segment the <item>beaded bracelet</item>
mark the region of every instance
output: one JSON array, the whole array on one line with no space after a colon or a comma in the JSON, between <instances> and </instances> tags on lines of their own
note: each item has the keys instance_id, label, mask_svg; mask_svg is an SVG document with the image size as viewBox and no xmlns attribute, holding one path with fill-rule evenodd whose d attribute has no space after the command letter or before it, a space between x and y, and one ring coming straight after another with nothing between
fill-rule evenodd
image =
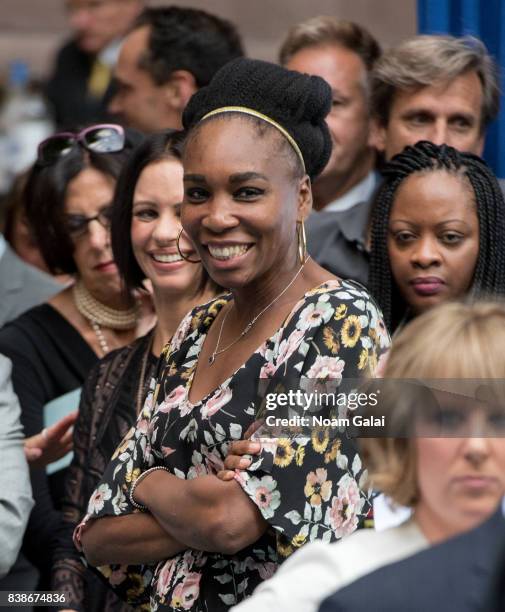
<instances>
[{"instance_id":1,"label":"beaded bracelet","mask_svg":"<svg viewBox=\"0 0 505 612\"><path fill-rule=\"evenodd\" d=\"M155 471L159 470L163 470L171 473L169 469L163 466L156 466L151 468L140 474L134 483L130 491L129 496L130 501L133 506L138 509L144 511L148 510L147 506L142 505L135 501L134 497L134 493L137 486L146 476Z\"/></svg>"}]
</instances>

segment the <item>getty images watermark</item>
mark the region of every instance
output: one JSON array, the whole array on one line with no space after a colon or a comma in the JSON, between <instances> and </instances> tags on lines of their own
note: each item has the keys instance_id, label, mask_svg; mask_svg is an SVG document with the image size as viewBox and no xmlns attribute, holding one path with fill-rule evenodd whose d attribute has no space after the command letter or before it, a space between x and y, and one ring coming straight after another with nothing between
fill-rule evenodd
<instances>
[{"instance_id":1,"label":"getty images watermark","mask_svg":"<svg viewBox=\"0 0 505 612\"><path fill-rule=\"evenodd\" d=\"M300 427L305 428L330 427L341 429L351 427L385 427L386 415L376 416L363 412L351 413L359 409L376 408L379 403L378 398L381 391L363 392L323 392L317 391L309 392L291 389L286 392L271 392L266 394L265 401L266 410L265 423L267 427ZM279 409L286 409L290 416L283 416L279 415ZM328 408L337 409L337 414L333 414ZM304 412L299 413L300 409Z\"/></svg>"},{"instance_id":2,"label":"getty images watermark","mask_svg":"<svg viewBox=\"0 0 505 612\"><path fill-rule=\"evenodd\" d=\"M255 408L256 420L262 424L256 435L270 437L304 435L310 435L314 429L326 428L349 437L505 437L505 381L500 379L373 379L369 380L357 379L327 380L304 379L292 381L278 378L258 381L258 398Z\"/></svg>"}]
</instances>

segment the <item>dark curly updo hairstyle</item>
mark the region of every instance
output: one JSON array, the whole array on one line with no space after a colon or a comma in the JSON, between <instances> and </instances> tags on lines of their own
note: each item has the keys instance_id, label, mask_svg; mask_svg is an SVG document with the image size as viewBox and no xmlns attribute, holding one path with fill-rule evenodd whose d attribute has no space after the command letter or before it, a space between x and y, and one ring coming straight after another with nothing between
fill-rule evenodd
<instances>
[{"instance_id":1,"label":"dark curly updo hairstyle","mask_svg":"<svg viewBox=\"0 0 505 612\"><path fill-rule=\"evenodd\" d=\"M389 330L393 332L408 312L408 307L398 291L392 273L388 253L387 241L390 216L395 196L399 187L404 180L416 172L444 171L461 177L468 182L474 194L476 209L479 225L479 253L470 294L474 297L481 295L488 297L505 296L505 205L502 193L496 178L483 160L477 156L469 153L462 153L447 145L438 145L425 141L421 141L413 146L408 146L385 165L383 170L384 180L375 198L371 220L371 250L368 288L377 300L382 310L385 322Z\"/></svg>"},{"instance_id":2,"label":"dark curly updo hairstyle","mask_svg":"<svg viewBox=\"0 0 505 612\"><path fill-rule=\"evenodd\" d=\"M207 113L220 108L233 106L246 107L266 116L282 126L296 142L303 157L306 172L312 180L322 171L329 159L332 147L331 138L325 119L331 108L331 89L323 79L288 70L272 63L244 58L239 58L230 62L218 71L208 86L201 89L193 95L183 114L183 124L186 129L191 131ZM268 128L268 123L258 118L241 113L241 116L255 122L262 129ZM292 154L298 157L286 138L284 139ZM226 114L219 114L220 119Z\"/></svg>"},{"instance_id":3,"label":"dark curly updo hairstyle","mask_svg":"<svg viewBox=\"0 0 505 612\"><path fill-rule=\"evenodd\" d=\"M164 160L174 160L181 163L182 148L185 136L184 132L170 129L145 138L141 145L136 148L122 170L117 182L113 205L111 227L111 241L114 258L127 289L142 288L145 276L134 255L131 239L131 230L133 203L136 186L142 172L148 165ZM195 295L209 288L216 293L221 290L210 278L202 265L201 282L195 288Z\"/></svg>"}]
</instances>

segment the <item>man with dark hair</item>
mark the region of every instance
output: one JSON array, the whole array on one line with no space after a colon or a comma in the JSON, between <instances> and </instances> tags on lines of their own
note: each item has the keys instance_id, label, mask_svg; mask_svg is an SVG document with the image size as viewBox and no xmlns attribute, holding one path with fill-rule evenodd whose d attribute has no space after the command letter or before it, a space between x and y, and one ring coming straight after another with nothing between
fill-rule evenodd
<instances>
[{"instance_id":1,"label":"man with dark hair","mask_svg":"<svg viewBox=\"0 0 505 612\"><path fill-rule=\"evenodd\" d=\"M168 128L180 128L183 110L191 97L199 88L209 83L215 73L230 60L243 55L241 40L234 26L227 21L201 10L171 6L146 9L137 20L132 30L123 43L115 72L117 91L109 106L110 112L120 116L127 125L146 132L153 132Z\"/></svg>"}]
</instances>

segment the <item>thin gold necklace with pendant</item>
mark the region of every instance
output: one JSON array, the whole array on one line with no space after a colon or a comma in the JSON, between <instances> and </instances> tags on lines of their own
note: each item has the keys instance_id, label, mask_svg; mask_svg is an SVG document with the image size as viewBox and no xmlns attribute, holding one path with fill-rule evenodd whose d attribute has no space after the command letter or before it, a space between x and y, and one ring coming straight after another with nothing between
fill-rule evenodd
<instances>
[{"instance_id":1,"label":"thin gold necklace with pendant","mask_svg":"<svg viewBox=\"0 0 505 612\"><path fill-rule=\"evenodd\" d=\"M219 349L220 342L224 326L227 316L231 309L227 310L223 317L215 349L208 360L208 365L213 365L217 356L223 353L233 346L250 331L256 322L275 302L281 298L297 279L310 257L308 256L287 286L283 289L281 293L277 296L249 322L239 336L229 344L223 348Z\"/></svg>"}]
</instances>

